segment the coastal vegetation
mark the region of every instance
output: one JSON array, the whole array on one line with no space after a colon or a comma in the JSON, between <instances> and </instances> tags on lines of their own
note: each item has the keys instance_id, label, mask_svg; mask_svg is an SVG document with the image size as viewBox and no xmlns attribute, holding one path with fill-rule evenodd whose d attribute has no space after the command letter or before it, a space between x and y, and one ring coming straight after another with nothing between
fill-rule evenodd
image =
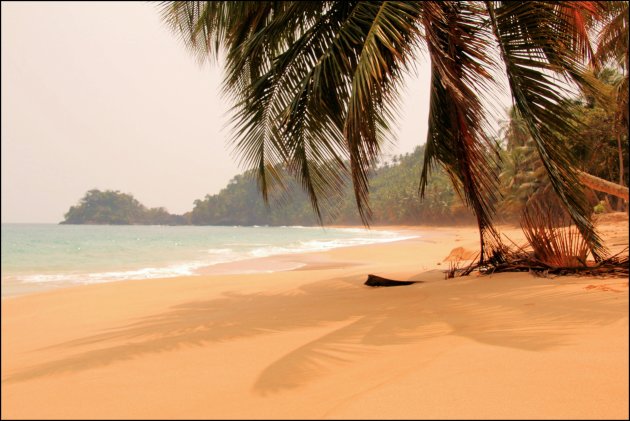
<instances>
[{"instance_id":1,"label":"coastal vegetation","mask_svg":"<svg viewBox=\"0 0 630 421\"><path fill-rule=\"evenodd\" d=\"M499 146L488 130L488 99L491 104L499 89L509 89L515 110L531 143L518 146L533 149L542 166L532 167L536 181L547 185L576 226L596 261L607 253L591 220L592 207L582 189L581 176L567 140L578 137L580 124L570 105L576 88L597 98L604 96L601 84L590 69L612 62L626 73L628 2L506 2L496 1L394 2L333 1L320 2L163 2L163 18L200 59L225 57L224 91L235 104L233 111L234 143L245 164L255 170L263 198L268 201L273 190L286 190L284 172L278 171L279 166L293 176L305 192L320 222L324 219L323 209L336 208L350 183L361 222L368 223L375 215L368 199L372 172L377 165L382 145L396 120L399 89L404 76L415 67L420 53L428 57L431 67L429 129L419 180L421 197L426 195L429 176L440 165L452 182L453 188L476 217L480 235L480 262L506 259L505 247L495 226L501 167ZM620 184L624 181L620 133L627 133L627 112L620 109L613 128L617 133ZM627 85L627 72L617 86L616 104L628 103L620 88ZM500 87L497 72L503 72L508 83ZM511 187L522 190L523 182Z\"/></svg>"},{"instance_id":2,"label":"coastal vegetation","mask_svg":"<svg viewBox=\"0 0 630 421\"><path fill-rule=\"evenodd\" d=\"M182 216L169 214L164 208L148 208L143 205L131 195L117 191L92 189L88 191L76 206L71 206L60 224L99 224L122 225L138 224L157 225L175 225L184 224L187 220Z\"/></svg>"},{"instance_id":3,"label":"coastal vegetation","mask_svg":"<svg viewBox=\"0 0 630 421\"><path fill-rule=\"evenodd\" d=\"M412 153L393 157L390 161L383 162L370 173L371 204L373 213L372 222L376 224L439 224L468 223L475 222L471 214L460 203L445 173L441 170L432 180L425 200L421 200L418 194L417 178L421 169L419 163L425 147L421 146ZM294 180L289 179L282 194L278 193L270 195L268 205L262 199L255 178L255 172L251 170L232 179L228 186L216 195L208 195L202 200L196 200L191 215L192 224L211 225L317 225L319 221L312 211L308 196ZM323 211L321 216L324 224L360 225L361 221L354 205L352 190L348 187L339 197L336 208ZM282 174L283 170L278 168L278 173Z\"/></svg>"},{"instance_id":4,"label":"coastal vegetation","mask_svg":"<svg viewBox=\"0 0 630 421\"><path fill-rule=\"evenodd\" d=\"M287 177L285 192L270 195L268 204L264 202L257 184L255 170L250 170L236 176L219 192L194 201L192 210L182 215L173 215L163 208L147 208L136 200L132 195L113 191L90 190L77 204L69 209L62 223L69 224L252 225L298 225L309 226L319 224L307 195L293 178ZM424 199L419 196L418 183L426 146L421 144L411 153L395 155L381 161L369 174L372 223L378 225L402 225L406 224L447 225L476 223L474 216L461 200L453 188L448 174L441 168L436 168L426 188ZM520 216L529 200L542 195L553 195L542 163L538 157L533 141L525 129L522 119L513 108L504 122L498 139L502 168L499 177L500 198L497 203L497 215L500 222L518 223ZM605 180L617 180L618 174L616 140L610 129L616 111L614 107L606 108L585 98L573 103L573 111L583 123L578 137L564 139L574 153L577 168ZM347 185L336 207L322 214L324 224L362 225L355 207L352 189ZM615 209L616 197L589 189L587 194L590 206L602 212ZM627 159L623 166L624 184L628 184L629 169ZM622 143L622 155L628 156L628 141Z\"/></svg>"},{"instance_id":5,"label":"coastal vegetation","mask_svg":"<svg viewBox=\"0 0 630 421\"><path fill-rule=\"evenodd\" d=\"M265 225L275 226L288 225L299 225L310 226L319 224L317 217L313 214L308 197L294 180L289 180L284 194L274 194L269 199L269 203L264 202L259 191L254 172L250 170L235 176L221 192L194 201L192 210L182 215L169 214L164 208L147 209L130 194L109 190L103 192L97 189L89 190L77 205L71 207L65 216L63 224L118 224ZM474 217L463 205L452 188L447 175L439 170L432 179L424 200L419 199L417 185L417 178L420 171L420 158L424 152L424 146L420 146L412 153L396 156L382 163L370 174L372 206L374 214L373 222L377 224L443 224L474 223ZM361 221L354 206L352 189L347 188L336 209L323 215L325 224L361 225Z\"/></svg>"}]
</instances>

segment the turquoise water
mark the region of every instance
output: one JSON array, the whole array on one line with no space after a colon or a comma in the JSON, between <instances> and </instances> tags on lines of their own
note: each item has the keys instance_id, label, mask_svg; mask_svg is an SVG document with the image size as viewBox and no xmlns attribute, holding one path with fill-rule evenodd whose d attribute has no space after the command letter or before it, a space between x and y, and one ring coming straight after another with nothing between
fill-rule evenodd
<instances>
[{"instance_id":1,"label":"turquoise water","mask_svg":"<svg viewBox=\"0 0 630 421\"><path fill-rule=\"evenodd\" d=\"M350 228L288 227L221 227L199 226L112 226L90 225L24 224L1 224L1 290L4 297L66 286L124 280L170 277L196 274L198 269L217 264L273 255L317 251L348 246L393 241L410 237L391 231L380 231Z\"/></svg>"}]
</instances>

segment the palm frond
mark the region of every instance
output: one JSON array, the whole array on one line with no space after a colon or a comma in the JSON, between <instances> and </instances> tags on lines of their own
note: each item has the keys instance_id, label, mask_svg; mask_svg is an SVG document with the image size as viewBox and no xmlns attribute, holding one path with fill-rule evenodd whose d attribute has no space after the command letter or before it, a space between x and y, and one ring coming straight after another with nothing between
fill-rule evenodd
<instances>
[{"instance_id":1,"label":"palm frond","mask_svg":"<svg viewBox=\"0 0 630 421\"><path fill-rule=\"evenodd\" d=\"M319 213L319 198L331 193L341 192L347 169L343 161L349 158L350 166L349 171L353 184L357 206L363 221L367 224L370 216L368 200L368 177L395 113L397 87L413 46L415 28L414 23L419 13L418 5L402 2L334 2L305 26L305 30L290 43L285 51L275 57L267 72L253 79L249 88L244 91L240 88L242 101L237 105L236 137L240 149L249 148L243 156L250 161L261 155L261 147L266 141L254 132L260 130L260 121L267 121L274 131L267 136L268 142L278 153L309 194L314 208ZM274 19L266 28L241 46L248 57L252 51L263 51L253 45L260 40L273 40ZM242 68L241 64L229 68Z\"/></svg>"},{"instance_id":2,"label":"palm frond","mask_svg":"<svg viewBox=\"0 0 630 421\"><path fill-rule=\"evenodd\" d=\"M219 2L197 1L162 1L159 6L163 21L178 35L184 44L197 58L201 63L210 57L218 58L218 53L226 44L227 35L231 26L229 22L234 14L235 8L241 6L235 2Z\"/></svg>"},{"instance_id":3,"label":"palm frond","mask_svg":"<svg viewBox=\"0 0 630 421\"><path fill-rule=\"evenodd\" d=\"M569 74L573 76L584 73L580 63L566 46L571 44L564 36L566 24L551 3L534 1L526 2L496 2L486 1L491 24L501 51L515 107L519 110L536 145L539 154L554 189L561 199L581 233L588 242L594 256L598 258L606 251L588 216L591 211L581 189L572 165L572 155L563 145L560 134L567 136L575 135L579 122L567 106L569 93L566 80L562 82L556 75Z\"/></svg>"},{"instance_id":4,"label":"palm frond","mask_svg":"<svg viewBox=\"0 0 630 421\"><path fill-rule=\"evenodd\" d=\"M593 61L597 70L609 64L615 64L621 68L624 72L624 76L620 82L616 85L615 95L617 111L616 120L620 130L627 130L628 126L628 79L630 67L629 63L628 46L629 10L627 1L610 1L605 2L606 8L598 37L598 41Z\"/></svg>"},{"instance_id":5,"label":"palm frond","mask_svg":"<svg viewBox=\"0 0 630 421\"><path fill-rule=\"evenodd\" d=\"M341 133L345 111L342 103L343 95L334 95L344 90L343 75L336 68L339 57L334 51L337 46L331 40L355 10L355 4L344 2L311 14L307 26L302 15L289 6L285 13L280 13L264 28L242 44L236 52L228 57L228 76L225 89L233 89L238 99L232 121L235 129L233 141L246 166L258 163L261 187L265 188L266 176L262 169L269 166L263 162L268 158L272 165L279 162L286 166L308 193L313 207L321 221L321 198L325 207L332 206L328 199L341 195L347 172L344 162L347 158ZM297 38L289 42L281 37L287 24L296 29L290 33ZM245 67L250 72L243 76L238 74ZM327 79L321 77L322 72L326 73ZM325 68L332 68L337 71L331 72Z\"/></svg>"},{"instance_id":6,"label":"palm frond","mask_svg":"<svg viewBox=\"0 0 630 421\"><path fill-rule=\"evenodd\" d=\"M532 200L523 211L520 224L524 234L533 250L534 258L545 265L554 268L566 268L587 267L587 258L589 250L588 243L563 212L558 212L557 208L546 206L542 201Z\"/></svg>"},{"instance_id":7,"label":"palm frond","mask_svg":"<svg viewBox=\"0 0 630 421\"><path fill-rule=\"evenodd\" d=\"M415 3L389 1L384 2L363 2L357 12L355 26L343 37L347 44L359 39L361 43L351 75L351 87L348 100L348 109L343 131L350 157L351 171L356 201L362 220L366 223L370 216L368 201L368 171L376 162L381 146L389 130L389 125L395 118L397 113L398 93L402 77L412 57L412 51L418 36L417 22L421 11L419 4Z\"/></svg>"},{"instance_id":8,"label":"palm frond","mask_svg":"<svg viewBox=\"0 0 630 421\"><path fill-rule=\"evenodd\" d=\"M601 29L598 35L596 50L594 57L594 64L598 67L602 67L613 60L624 69L628 71L628 27L629 13L627 1L608 1L603 3L607 6L604 16Z\"/></svg>"},{"instance_id":9,"label":"palm frond","mask_svg":"<svg viewBox=\"0 0 630 421\"><path fill-rule=\"evenodd\" d=\"M420 184L420 193L424 195L430 169L436 163L441 164L449 174L458 193L476 215L480 232L481 246L480 261L484 261L487 254L486 245L490 246L493 252L500 253L501 240L492 223L498 191L498 176L496 172L498 153L495 143L489 138L486 118L479 92L492 90L488 67L490 59L487 53L488 39L481 30L483 16L475 4L454 2L425 3L423 19L426 40L431 61L432 71L428 137Z\"/></svg>"},{"instance_id":10,"label":"palm frond","mask_svg":"<svg viewBox=\"0 0 630 421\"><path fill-rule=\"evenodd\" d=\"M601 17L605 10L601 2L595 1L560 1L553 4L557 14L560 18L556 23L562 27L557 29L565 31L563 35L567 43L566 48L578 55L581 61L590 61L594 55L590 32L589 31L594 22L598 21Z\"/></svg>"}]
</instances>

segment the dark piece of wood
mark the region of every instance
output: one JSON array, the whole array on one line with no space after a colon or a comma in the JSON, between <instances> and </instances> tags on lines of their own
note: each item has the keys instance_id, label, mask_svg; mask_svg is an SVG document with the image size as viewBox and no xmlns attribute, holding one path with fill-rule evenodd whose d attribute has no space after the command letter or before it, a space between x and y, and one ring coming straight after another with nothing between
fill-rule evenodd
<instances>
[{"instance_id":1,"label":"dark piece of wood","mask_svg":"<svg viewBox=\"0 0 630 421\"><path fill-rule=\"evenodd\" d=\"M385 286L386 287L396 286L409 285L417 282L414 281L403 281L393 280L381 277L375 275L369 274L365 285L373 287Z\"/></svg>"}]
</instances>

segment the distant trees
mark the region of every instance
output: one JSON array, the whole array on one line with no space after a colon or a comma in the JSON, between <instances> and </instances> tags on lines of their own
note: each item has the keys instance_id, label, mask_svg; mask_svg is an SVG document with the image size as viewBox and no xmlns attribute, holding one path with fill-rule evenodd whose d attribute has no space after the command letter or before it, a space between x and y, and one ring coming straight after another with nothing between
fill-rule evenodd
<instances>
[{"instance_id":1,"label":"distant trees","mask_svg":"<svg viewBox=\"0 0 630 421\"><path fill-rule=\"evenodd\" d=\"M110 190L104 191L93 189L88 191L76 206L72 206L64 216L64 220L60 224L97 224L120 225L142 224L153 225L176 225L188 223L184 216L170 214L163 208L147 208L135 199L132 195Z\"/></svg>"},{"instance_id":2,"label":"distant trees","mask_svg":"<svg viewBox=\"0 0 630 421\"><path fill-rule=\"evenodd\" d=\"M447 174L442 168L436 168L425 190L423 200L419 194L419 180L422 167L422 162L421 158L425 152L426 144L416 148L413 153L398 156L394 165L377 169L370 179L370 197L374 222L378 224L449 224L465 222L473 223L475 219L471 211L467 210L457 195Z\"/></svg>"},{"instance_id":3,"label":"distant trees","mask_svg":"<svg viewBox=\"0 0 630 421\"><path fill-rule=\"evenodd\" d=\"M172 215L163 207L147 208L131 195L117 191L93 189L87 192L77 205L70 207L62 224L104 224L119 225L142 224L171 225L300 225L310 226L319 224L317 217L313 214L309 197L294 179L288 179L284 193L277 192L269 196L269 205L261 197L254 171L248 171L235 176L217 195L206 195L204 199L195 200L193 210L183 215ZM373 216L373 224L446 224L474 222L474 215L465 208L453 189L448 177L443 170L437 170L425 192L425 200L420 199L418 189L418 178L421 170L420 157L424 152L424 146L419 146L413 153L397 156L392 164L380 167L370 173ZM337 224L360 225L361 221L355 207L353 190L349 185L334 208L322 215L325 224ZM285 171L278 167L279 172Z\"/></svg>"},{"instance_id":4,"label":"distant trees","mask_svg":"<svg viewBox=\"0 0 630 421\"><path fill-rule=\"evenodd\" d=\"M141 215L144 211L143 206L135 199L130 195L110 190L102 192L97 189L89 190L77 206L72 206L65 215L65 219L63 223L72 224L114 224L119 225L132 224L139 220Z\"/></svg>"},{"instance_id":5,"label":"distant trees","mask_svg":"<svg viewBox=\"0 0 630 421\"><path fill-rule=\"evenodd\" d=\"M453 189L450 181L444 170L436 170L425 192L425 200L420 199L418 180L421 169L421 157L424 152L424 146L419 146L413 153L394 157L391 164L384 165L370 172L370 193L374 224L446 224L474 222L474 214L465 208ZM284 194L269 195L269 207L262 200L254 171L248 171L233 178L225 188L215 195L208 195L202 200L196 200L191 215L191 223L197 225L315 225L319 223L312 211L311 204L308 196L294 179L287 178ZM335 207L323 212L322 219L325 224L337 224L360 225L361 221L355 207L353 190L349 185L340 196ZM279 174L284 171L278 168Z\"/></svg>"},{"instance_id":6,"label":"distant trees","mask_svg":"<svg viewBox=\"0 0 630 421\"><path fill-rule=\"evenodd\" d=\"M319 225L318 220L312 209L309 197L294 178L286 177L285 193L277 191L269 195L269 204L265 204L257 184L255 169L233 177L225 188L218 193L194 201L193 210L183 215L173 215L162 207L148 209L130 195L114 191L89 190L77 205L70 208L62 223L71 224L248 225ZM419 193L419 181L426 145L421 145L411 153L397 156L370 171L369 177L372 223L377 225L398 224L442 224L475 223L475 216L465 205L454 189L449 175L440 167L435 169L421 199ZM535 145L519 112L513 108L503 126L499 140L502 168L498 178L501 197L496 204L502 222L515 221L520 217L522 209L532 196L546 194L551 201L553 190ZM616 136L610 129L614 122L616 107L610 106L606 108L593 99L586 97L568 104L580 125L576 136L559 136L572 152L575 168L606 180L617 181L619 174L617 143ZM353 189L349 184L334 207L321 214L324 224L362 225L356 208ZM597 192L590 195L591 205L607 198L604 193ZM628 163L626 159L623 170L624 184L628 186ZM627 134L623 134L622 153L628 154ZM275 170L283 177L285 170L278 166Z\"/></svg>"},{"instance_id":7,"label":"distant trees","mask_svg":"<svg viewBox=\"0 0 630 421\"><path fill-rule=\"evenodd\" d=\"M623 158L629 154L628 145L627 92L620 92L619 87L625 84L627 90L627 75L612 67L606 67L592 72L601 83L603 87L599 96L586 95L575 111L579 119L583 124L580 131L580 136L575 138L569 138L567 142L576 155L580 170L587 173L619 185L612 190L599 190L614 194L614 190L623 190L623 186L628 186L628 160ZM617 202L617 210L623 210L625 205L623 200L617 195L611 199ZM600 193L599 197L608 202L609 198ZM581 176L580 181L585 184L589 182ZM590 188L597 187L591 184L587 184Z\"/></svg>"},{"instance_id":8,"label":"distant trees","mask_svg":"<svg viewBox=\"0 0 630 421\"><path fill-rule=\"evenodd\" d=\"M624 76L613 68L604 68L593 73L593 77L597 78L601 85L601 90L597 96L586 94L581 97L564 103L565 108L573 114L577 124L575 132L568 136L562 132L557 135L571 152L570 156L581 184L594 190L587 194L591 205L604 201L611 208L610 201L617 201L618 210L623 210L623 194L627 195L629 169L627 160L623 160L622 156L628 156L628 137L627 128L620 131L617 123L619 112L615 88ZM499 213L505 220L520 216L521 211L530 198L547 193L547 201L552 199L551 186L542 162L535 150L534 142L530 134L526 131L522 117L514 107L509 112L509 119L504 121L501 133L501 144L502 170L500 174L502 199L499 203Z\"/></svg>"},{"instance_id":9,"label":"distant trees","mask_svg":"<svg viewBox=\"0 0 630 421\"><path fill-rule=\"evenodd\" d=\"M317 221L312 212L307 197L297 186L294 182L288 183L286 192L284 196L273 195L268 206L262 198L252 171L248 171L234 177L225 188L215 195L208 195L202 200L196 200L190 215L191 224L197 225L316 225Z\"/></svg>"}]
</instances>

